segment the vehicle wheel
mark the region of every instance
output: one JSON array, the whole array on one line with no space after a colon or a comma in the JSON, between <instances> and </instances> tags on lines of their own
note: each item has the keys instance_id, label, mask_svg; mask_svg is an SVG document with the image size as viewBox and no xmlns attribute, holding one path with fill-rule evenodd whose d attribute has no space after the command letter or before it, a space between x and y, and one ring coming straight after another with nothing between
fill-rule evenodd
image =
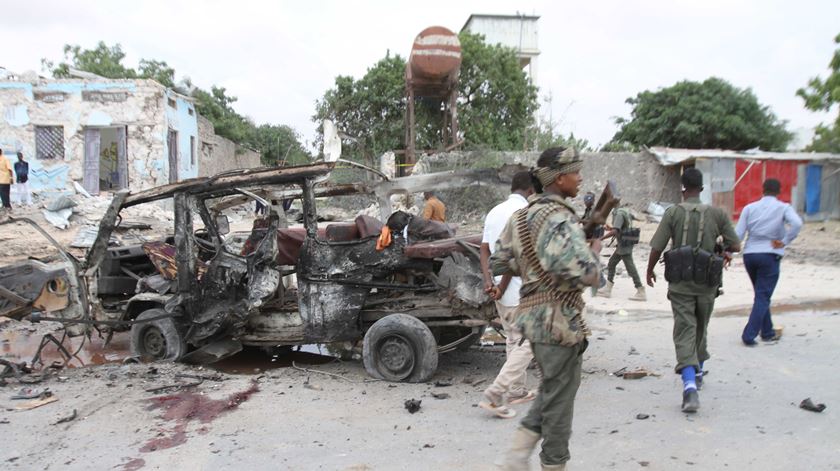
<instances>
[{"instance_id":1,"label":"vehicle wheel","mask_svg":"<svg viewBox=\"0 0 840 471\"><path fill-rule=\"evenodd\" d=\"M438 362L437 346L432 332L422 321L412 316L404 314L391 314L375 322L363 337L363 360L365 368L372 377L389 381L424 382L431 378L436 370Z\"/></svg>"},{"instance_id":2,"label":"vehicle wheel","mask_svg":"<svg viewBox=\"0 0 840 471\"><path fill-rule=\"evenodd\" d=\"M187 348L185 340L172 318L162 318L155 321L133 324L131 328L130 348L132 355L138 357L143 361L176 361L187 352ZM167 314L163 309L149 309L138 315L137 320L147 319Z\"/></svg>"}]
</instances>

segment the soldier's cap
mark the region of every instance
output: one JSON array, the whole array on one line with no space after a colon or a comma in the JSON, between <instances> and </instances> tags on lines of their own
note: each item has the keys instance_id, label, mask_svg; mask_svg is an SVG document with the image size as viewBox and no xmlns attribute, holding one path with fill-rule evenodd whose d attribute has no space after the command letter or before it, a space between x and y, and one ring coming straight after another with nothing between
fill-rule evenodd
<instances>
[{"instance_id":1,"label":"soldier's cap","mask_svg":"<svg viewBox=\"0 0 840 471\"><path fill-rule=\"evenodd\" d=\"M686 169L681 177L681 181L682 185L685 189L703 189L703 176L702 172L698 169L692 167Z\"/></svg>"},{"instance_id":2,"label":"soldier's cap","mask_svg":"<svg viewBox=\"0 0 840 471\"><path fill-rule=\"evenodd\" d=\"M545 150L539 157L535 171L536 176L542 185L546 186L550 184L560 175L577 172L582 169L583 163L577 150L572 147L554 147Z\"/></svg>"}]
</instances>

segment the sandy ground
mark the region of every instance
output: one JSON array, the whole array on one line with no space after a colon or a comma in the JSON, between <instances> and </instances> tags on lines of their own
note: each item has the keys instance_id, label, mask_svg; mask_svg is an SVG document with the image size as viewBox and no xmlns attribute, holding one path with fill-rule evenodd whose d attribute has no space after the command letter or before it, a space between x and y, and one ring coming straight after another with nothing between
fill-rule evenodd
<instances>
[{"instance_id":1,"label":"sandy ground","mask_svg":"<svg viewBox=\"0 0 840 471\"><path fill-rule=\"evenodd\" d=\"M169 410L151 408L162 394L143 390L178 383L177 373L209 376L216 372L179 365L114 365L66 370L36 387L49 387L59 401L28 411L10 410L21 402L9 400L17 385L0 388L0 432L3 438L0 465L3 469L299 469L364 470L491 469L518 422L492 417L476 406L482 390L495 374L504 357L499 348L474 347L468 352L443 355L438 373L429 384L396 384L369 381L358 361L296 366L319 371L306 372L287 367L241 375L221 374L221 381L206 380L200 385L161 402L184 401ZM701 411L690 417L679 412L680 380L672 372L674 361L670 338L671 320L661 315L640 319L604 314L591 316L595 337L585 356L583 380L578 396L571 447L573 469L658 470L793 469L840 470L840 422L834 419L840 399L840 380L830 359L840 357L840 342L834 334L840 326L838 311L784 313L776 318L786 328L782 342L750 348L741 346L737 338L745 318L737 316L715 318L711 324L709 374L701 396ZM230 403L233 394L247 390L254 381L260 389L239 405L212 418L219 405L206 399ZM625 381L611 373L624 368L644 367L660 376ZM802 410L797 406L806 396L829 407L820 414ZM421 411L411 415L403 406L406 399L421 399ZM77 410L77 418L67 423L53 424ZM448 393L447 399L434 399L432 393ZM529 405L514 406L523 415ZM453 383L439 388L433 382Z\"/></svg>"},{"instance_id":2,"label":"sandy ground","mask_svg":"<svg viewBox=\"0 0 840 471\"><path fill-rule=\"evenodd\" d=\"M59 401L29 410L14 410L23 402L9 399L24 386L13 380L0 389L0 469L319 469L336 470L491 469L518 421L496 419L477 407L480 395L505 358L500 347L473 347L470 351L443 355L437 375L427 384L394 384L371 381L358 361L324 363L324 357L296 356L296 369L289 358L246 357L222 372L180 365L122 365L118 361L127 346L124 337L105 350L99 341L85 350L84 363L118 363L61 370L33 388L48 388ZM575 416L571 469L661 470L790 469L840 470L840 423L832 418L840 401L840 378L831 359L840 357L840 342L834 334L840 327L840 223L808 223L782 264L782 276L774 298L776 323L785 327L782 342L750 348L740 345L739 337L753 294L740 257L725 274L725 294L717 300L710 336L711 361L700 413L687 417L680 412L680 381L672 372L675 361L670 337L672 325L664 280L648 291L648 302L629 302L633 284L620 267L612 299L586 297L594 336L584 359L584 373ZM27 361L34 350L31 340L50 330L50 326L0 322L0 356ZM0 264L49 252L25 225L0 226ZM68 230L46 228L64 244L94 215L80 213ZM660 376L626 381L610 373L625 368L644 367ZM145 389L194 381L177 374L206 377L199 386L153 392ZM806 396L829 407L820 415L797 408ZM643 277L649 247L642 243L636 250L636 263ZM163 221L151 231L140 231L142 237L161 236L172 223ZM403 406L406 399L422 399L421 411L411 415ZM15 212L44 222L36 207ZM643 223L642 241L649 240L656 225ZM26 349L18 349L20 336L29 337ZM58 424L76 410L76 419ZM526 413L528 405L515 406L520 414ZM436 400L431 393L450 395ZM234 229L245 228L234 220Z\"/></svg>"}]
</instances>

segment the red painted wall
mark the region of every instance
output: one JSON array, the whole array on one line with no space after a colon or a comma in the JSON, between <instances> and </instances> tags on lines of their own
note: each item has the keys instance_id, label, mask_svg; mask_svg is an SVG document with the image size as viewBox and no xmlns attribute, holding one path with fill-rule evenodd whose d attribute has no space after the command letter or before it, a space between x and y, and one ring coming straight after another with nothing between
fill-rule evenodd
<instances>
[{"instance_id":1,"label":"red painted wall","mask_svg":"<svg viewBox=\"0 0 840 471\"><path fill-rule=\"evenodd\" d=\"M797 183L797 170L799 165L808 161L780 161L776 160L758 161L751 167L745 176L741 178L744 173L748 169L750 162L745 160L736 160L735 180L739 182L734 191L734 205L733 218L738 219L744 206L759 199L763 196L763 180L774 177L780 181L782 190L779 196L780 200L790 203L792 192Z\"/></svg>"}]
</instances>

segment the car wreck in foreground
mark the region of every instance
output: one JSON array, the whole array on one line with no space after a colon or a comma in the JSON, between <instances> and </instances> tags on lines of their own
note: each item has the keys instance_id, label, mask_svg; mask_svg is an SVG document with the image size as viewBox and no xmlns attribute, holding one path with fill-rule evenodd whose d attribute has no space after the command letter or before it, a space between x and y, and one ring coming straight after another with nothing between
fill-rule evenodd
<instances>
[{"instance_id":1,"label":"car wreck in foreground","mask_svg":"<svg viewBox=\"0 0 840 471\"><path fill-rule=\"evenodd\" d=\"M389 218L390 244L379 243L383 222L362 215L353 222L318 224L316 197L372 191L362 185L332 185L325 181L336 163L324 162L303 166L244 170L176 183L142 191L117 193L100 223L97 237L85 260L78 260L59 247L62 259L52 264L31 261L0 269L0 314L21 318L33 311L43 311L47 319L63 319L71 336L89 333L91 326L105 332L130 329L132 353L146 360L212 362L237 352L244 346L276 347L361 340L365 369L374 377L392 381L426 382L436 371L438 354L474 343L496 312L483 289L477 250L481 235L454 237L444 231L412 231L409 216ZM169 199L174 212L174 236L135 246L108 247L109 239L119 223L121 210L140 204L155 204ZM269 207L266 216L255 220L250 233L230 234L225 209L241 203L253 207L255 200ZM302 200L303 227L287 227L282 203L296 197ZM373 192L385 197L401 188L395 181L386 181ZM458 177L453 175L448 182L458 186ZM432 233L432 240L416 240ZM391 212L387 201L383 211Z\"/></svg>"}]
</instances>

